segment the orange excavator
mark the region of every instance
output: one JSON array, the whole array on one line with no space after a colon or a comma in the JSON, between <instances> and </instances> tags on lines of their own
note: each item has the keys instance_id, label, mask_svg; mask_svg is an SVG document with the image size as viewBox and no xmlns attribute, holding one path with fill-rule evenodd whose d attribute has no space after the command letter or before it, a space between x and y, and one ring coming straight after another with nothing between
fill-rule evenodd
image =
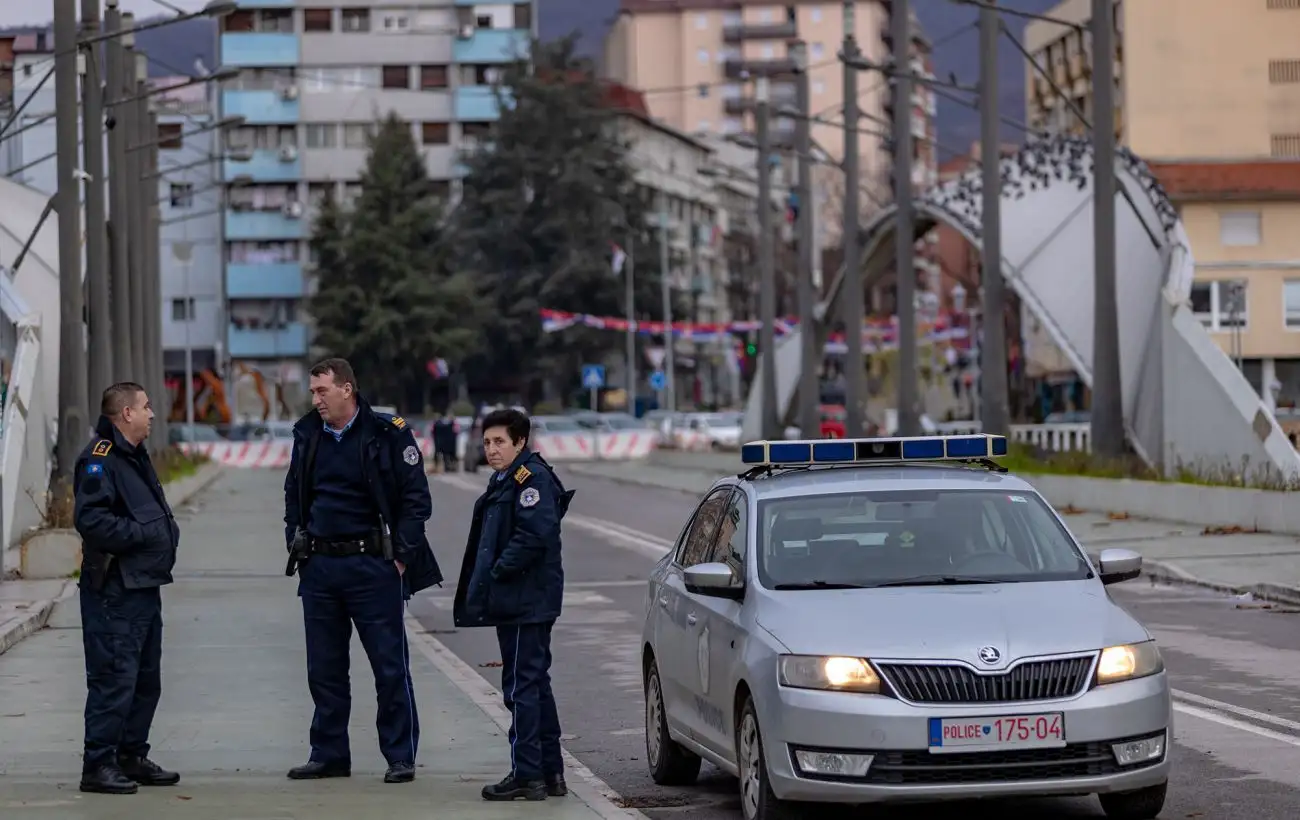
<instances>
[{"instance_id":1,"label":"orange excavator","mask_svg":"<svg viewBox=\"0 0 1300 820\"><path fill-rule=\"evenodd\" d=\"M215 413L219 424L227 425L232 422L233 415L226 397L224 383L211 369L205 369L195 374L201 384L195 395L195 419L208 419ZM262 404L262 421L268 420L271 415L271 400L268 395L266 381L261 372L242 363L234 364L238 380L248 375L252 378L258 396ZM185 394L183 380L178 380L170 415L172 421L183 421L185 417ZM293 418L294 414L286 401L283 389L278 384L274 387L283 418Z\"/></svg>"}]
</instances>

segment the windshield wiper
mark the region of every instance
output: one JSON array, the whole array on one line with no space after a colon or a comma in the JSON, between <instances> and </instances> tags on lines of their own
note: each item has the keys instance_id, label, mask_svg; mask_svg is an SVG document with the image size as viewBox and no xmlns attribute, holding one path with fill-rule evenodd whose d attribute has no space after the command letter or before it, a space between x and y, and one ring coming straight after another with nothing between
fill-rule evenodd
<instances>
[{"instance_id":1,"label":"windshield wiper","mask_svg":"<svg viewBox=\"0 0 1300 820\"><path fill-rule=\"evenodd\" d=\"M935 574L933 575L922 575L909 578L883 582L871 585L876 588L918 586L966 585L1007 583L1003 580L968 576Z\"/></svg>"},{"instance_id":2,"label":"windshield wiper","mask_svg":"<svg viewBox=\"0 0 1300 820\"><path fill-rule=\"evenodd\" d=\"M807 590L824 589L829 590L860 589L869 588L869 585L833 582L816 580L808 583L790 583L778 584L773 587L774 590Z\"/></svg>"}]
</instances>

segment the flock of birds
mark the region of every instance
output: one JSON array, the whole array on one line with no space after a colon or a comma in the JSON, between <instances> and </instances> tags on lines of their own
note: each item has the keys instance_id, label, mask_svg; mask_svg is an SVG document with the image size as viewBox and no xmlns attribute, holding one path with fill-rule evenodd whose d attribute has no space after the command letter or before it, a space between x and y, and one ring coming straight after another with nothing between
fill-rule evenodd
<instances>
[{"instance_id":1,"label":"flock of birds","mask_svg":"<svg viewBox=\"0 0 1300 820\"><path fill-rule=\"evenodd\" d=\"M1013 155L1002 160L1002 195L1020 199L1028 193L1062 182L1069 182L1082 191L1089 186L1093 173L1092 148L1090 139L1070 136L1057 136L1046 138L1034 138ZM922 197L926 204L943 210L973 236L978 238L982 229L982 175L976 168L952 183L935 188ZM1138 182L1150 201L1167 235L1179 221L1177 211L1157 178L1142 159L1123 147L1117 147L1116 157Z\"/></svg>"}]
</instances>

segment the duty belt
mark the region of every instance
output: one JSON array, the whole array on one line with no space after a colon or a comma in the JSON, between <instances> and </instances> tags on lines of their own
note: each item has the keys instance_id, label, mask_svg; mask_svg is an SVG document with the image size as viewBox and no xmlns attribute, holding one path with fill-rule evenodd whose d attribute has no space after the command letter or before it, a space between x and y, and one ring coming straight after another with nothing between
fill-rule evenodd
<instances>
[{"instance_id":1,"label":"duty belt","mask_svg":"<svg viewBox=\"0 0 1300 820\"><path fill-rule=\"evenodd\" d=\"M382 555L382 547L379 540L367 537L353 540L332 541L316 538L312 538L310 542L311 554L340 557L365 554L378 556Z\"/></svg>"}]
</instances>

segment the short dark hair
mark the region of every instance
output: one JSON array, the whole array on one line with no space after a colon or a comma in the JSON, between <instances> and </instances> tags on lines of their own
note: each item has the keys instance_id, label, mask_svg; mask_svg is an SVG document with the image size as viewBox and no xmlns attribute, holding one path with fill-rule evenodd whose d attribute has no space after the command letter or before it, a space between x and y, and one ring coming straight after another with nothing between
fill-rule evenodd
<instances>
[{"instance_id":1,"label":"short dark hair","mask_svg":"<svg viewBox=\"0 0 1300 820\"><path fill-rule=\"evenodd\" d=\"M314 365L310 371L310 376L315 377L319 376L332 375L336 384L351 384L355 394L359 389L353 368L347 360L339 357L332 357L323 360Z\"/></svg>"},{"instance_id":2,"label":"short dark hair","mask_svg":"<svg viewBox=\"0 0 1300 820\"><path fill-rule=\"evenodd\" d=\"M528 439L530 434L531 426L529 419L524 413L511 408L492 411L485 416L482 422L481 428L484 433L494 427L505 427L512 442L517 444Z\"/></svg>"},{"instance_id":3,"label":"short dark hair","mask_svg":"<svg viewBox=\"0 0 1300 820\"><path fill-rule=\"evenodd\" d=\"M101 398L100 413L105 416L112 418L120 415L124 409L133 405L138 394L146 392L144 387L137 383L124 381L112 385L104 390Z\"/></svg>"}]
</instances>

